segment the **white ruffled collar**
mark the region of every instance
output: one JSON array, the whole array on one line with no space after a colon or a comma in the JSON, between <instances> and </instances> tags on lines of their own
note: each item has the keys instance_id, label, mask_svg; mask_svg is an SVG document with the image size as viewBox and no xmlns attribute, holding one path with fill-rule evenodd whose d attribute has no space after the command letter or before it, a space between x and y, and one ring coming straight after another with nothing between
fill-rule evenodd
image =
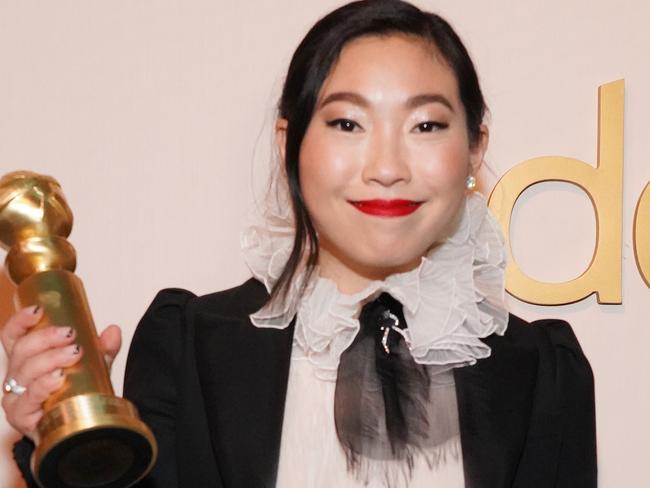
<instances>
[{"instance_id":1,"label":"white ruffled collar","mask_svg":"<svg viewBox=\"0 0 650 488\"><path fill-rule=\"evenodd\" d=\"M506 261L505 244L498 224L487 208L484 198L479 193L472 193L467 199L455 231L442 243L423 256L420 264L415 270L390 276L383 281L372 281L363 291L350 295L340 293L333 281L318 276L316 271L303 296L299 297L298 284L292 286L284 303L270 302L249 317L256 327L284 329L296 317L293 358L309 360L314 365L319 376L325 379L335 379L341 353L352 343L360 328L358 316L363 305L385 291L402 303L407 326L403 334L415 361L420 364L453 367L469 365L490 355L490 348L479 339L494 334L504 335L509 315L504 306L504 272ZM286 214L267 216L262 224L248 226L242 234L241 245L252 274L263 283L269 292L282 271L293 245L293 226L288 215L288 206L284 206Z\"/></svg>"}]
</instances>

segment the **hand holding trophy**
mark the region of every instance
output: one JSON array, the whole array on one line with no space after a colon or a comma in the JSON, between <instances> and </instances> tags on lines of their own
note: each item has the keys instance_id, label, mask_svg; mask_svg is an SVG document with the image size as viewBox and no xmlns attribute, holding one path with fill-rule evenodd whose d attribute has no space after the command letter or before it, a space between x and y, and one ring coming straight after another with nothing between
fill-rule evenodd
<instances>
[{"instance_id":1,"label":"hand holding trophy","mask_svg":"<svg viewBox=\"0 0 650 488\"><path fill-rule=\"evenodd\" d=\"M51 394L43 405L43 415L37 425L35 438L36 448L32 458L32 471L38 483L45 488L68 487L92 487L123 488L135 483L152 468L157 452L156 442L149 428L139 419L136 409L129 401L115 396L113 391L81 280L73 273L76 266L76 251L66 239L71 231L73 217L59 185L53 178L26 171L8 173L0 179L0 246L8 250L5 265L8 275L17 286L15 299L17 308L40 304L44 315L36 329L47 324L66 325L75 329L77 342L85 352L79 362L67 368L63 386ZM21 385L4 385L19 394Z\"/></svg>"}]
</instances>

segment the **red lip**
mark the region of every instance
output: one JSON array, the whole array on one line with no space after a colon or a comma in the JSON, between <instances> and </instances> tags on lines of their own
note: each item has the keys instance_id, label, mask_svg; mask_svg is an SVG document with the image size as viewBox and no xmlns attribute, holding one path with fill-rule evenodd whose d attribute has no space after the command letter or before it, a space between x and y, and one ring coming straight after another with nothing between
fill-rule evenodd
<instances>
[{"instance_id":1,"label":"red lip","mask_svg":"<svg viewBox=\"0 0 650 488\"><path fill-rule=\"evenodd\" d=\"M395 217L408 215L414 212L418 209L422 202L399 199L388 200L378 199L372 199L374 200L350 201L353 206L362 212L372 215L388 217Z\"/></svg>"}]
</instances>

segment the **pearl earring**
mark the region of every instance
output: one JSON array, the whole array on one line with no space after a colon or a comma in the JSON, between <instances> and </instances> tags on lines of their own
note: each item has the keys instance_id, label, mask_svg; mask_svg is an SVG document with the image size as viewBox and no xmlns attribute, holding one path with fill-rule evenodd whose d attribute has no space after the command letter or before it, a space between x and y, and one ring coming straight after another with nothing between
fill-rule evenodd
<instances>
[{"instance_id":1,"label":"pearl earring","mask_svg":"<svg viewBox=\"0 0 650 488\"><path fill-rule=\"evenodd\" d=\"M471 191L475 189L477 183L476 179L473 175L469 175L466 180L466 188Z\"/></svg>"}]
</instances>

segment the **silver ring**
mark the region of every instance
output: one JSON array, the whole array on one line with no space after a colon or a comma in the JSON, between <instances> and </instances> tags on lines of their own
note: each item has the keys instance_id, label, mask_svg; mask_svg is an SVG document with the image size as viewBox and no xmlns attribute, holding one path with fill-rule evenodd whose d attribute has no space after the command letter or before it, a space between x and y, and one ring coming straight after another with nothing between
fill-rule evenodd
<instances>
[{"instance_id":1,"label":"silver ring","mask_svg":"<svg viewBox=\"0 0 650 488\"><path fill-rule=\"evenodd\" d=\"M3 383L3 391L6 393L13 393L17 395L22 395L27 389L27 387L20 385L14 378L10 377Z\"/></svg>"}]
</instances>

